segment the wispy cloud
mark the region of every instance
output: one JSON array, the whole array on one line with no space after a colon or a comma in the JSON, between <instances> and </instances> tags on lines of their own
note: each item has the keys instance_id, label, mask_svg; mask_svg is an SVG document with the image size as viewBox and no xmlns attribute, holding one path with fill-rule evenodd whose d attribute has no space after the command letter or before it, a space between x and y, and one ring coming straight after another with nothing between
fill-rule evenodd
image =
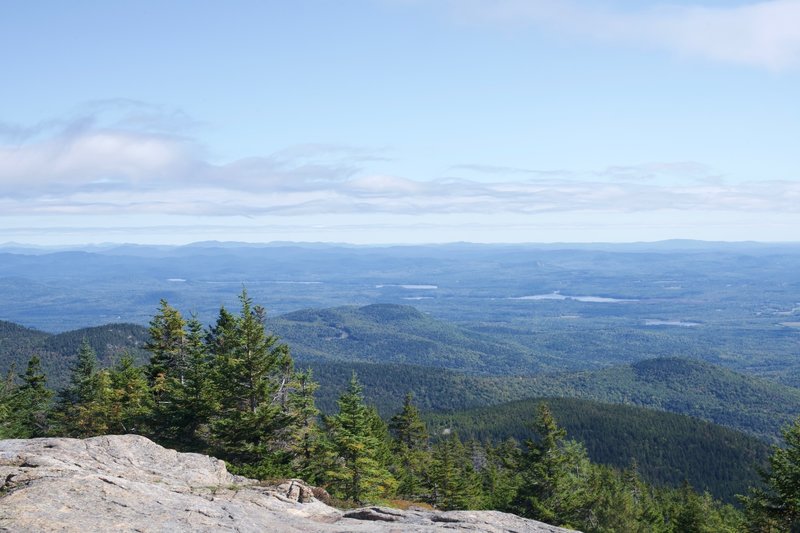
<instances>
[{"instance_id":1,"label":"wispy cloud","mask_svg":"<svg viewBox=\"0 0 800 533\"><path fill-rule=\"evenodd\" d=\"M0 144L0 211L4 216L158 214L204 216L237 216L382 213L407 215L469 213L510 213L527 214L578 211L617 212L645 212L659 209L800 212L800 182L782 181L726 184L724 179L706 166L693 162L656 162L634 165L617 165L595 171L540 170L472 163L450 166L448 176L431 179L412 178L375 171L375 163L386 160L386 150L319 144L290 147L268 155L215 164L208 161L201 146L180 131L165 132L155 114L143 124L119 116L112 125L91 117L83 117L74 124L61 120L51 121L59 127L42 128L22 142Z\"/></svg>"},{"instance_id":2,"label":"wispy cloud","mask_svg":"<svg viewBox=\"0 0 800 533\"><path fill-rule=\"evenodd\" d=\"M800 0L771 0L721 7L703 5L700 0L694 5L680 5L664 3L630 3L614 8L613 4L576 0L420 0L412 3L444 7L452 16L475 22L518 26L524 25L601 40L651 46L690 56L696 56L711 60L777 70L800 67Z\"/></svg>"}]
</instances>

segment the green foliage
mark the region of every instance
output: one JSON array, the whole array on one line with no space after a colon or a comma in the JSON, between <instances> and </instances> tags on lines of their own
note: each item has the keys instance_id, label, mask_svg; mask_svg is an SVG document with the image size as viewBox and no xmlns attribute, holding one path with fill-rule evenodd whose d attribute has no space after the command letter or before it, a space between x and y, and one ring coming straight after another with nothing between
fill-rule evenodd
<instances>
[{"instance_id":1,"label":"green foliage","mask_svg":"<svg viewBox=\"0 0 800 533\"><path fill-rule=\"evenodd\" d=\"M14 396L17 388L14 378L14 370L13 367L8 372L4 379L0 383L0 439L13 438L12 417L12 409L11 400Z\"/></svg>"},{"instance_id":2,"label":"green foliage","mask_svg":"<svg viewBox=\"0 0 800 533\"><path fill-rule=\"evenodd\" d=\"M289 394L288 405L292 420L293 431L289 434L288 451L292 457L291 466L293 474L311 483L318 483L324 479L324 434L318 422L320 413L315 404L314 396L318 386L313 377L313 372L309 370L295 373L293 390Z\"/></svg>"},{"instance_id":3,"label":"green foliage","mask_svg":"<svg viewBox=\"0 0 800 533\"><path fill-rule=\"evenodd\" d=\"M317 403L324 412L332 411L338 390L345 386L351 372L356 371L367 388L368 400L376 405L384 416L389 416L399 408L407 391L414 393L416 403L425 411L457 411L529 398L551 396L580 398L605 402L638 406L689 415L750 433L763 439L778 441L780 427L791 421L800 408L800 390L737 373L708 363L681 358L662 358L590 372L506 377L474 375L446 370L407 365L366 363L314 362L310 364L322 379Z\"/></svg>"},{"instance_id":4,"label":"green foliage","mask_svg":"<svg viewBox=\"0 0 800 533\"><path fill-rule=\"evenodd\" d=\"M432 455L429 480L431 493L430 500L433 505L444 510L461 509L473 509L481 506L481 480L473 465L465 447L457 435L453 434L446 438L439 440L434 447Z\"/></svg>"},{"instance_id":5,"label":"green foliage","mask_svg":"<svg viewBox=\"0 0 800 533\"><path fill-rule=\"evenodd\" d=\"M183 384L186 367L186 323L178 310L168 304L166 300L162 299L157 313L150 322L149 333L149 339L144 348L150 353L150 358L147 371L151 385L167 378L174 379Z\"/></svg>"},{"instance_id":6,"label":"green foliage","mask_svg":"<svg viewBox=\"0 0 800 533\"><path fill-rule=\"evenodd\" d=\"M770 451L767 444L751 436L689 417L635 407L606 404L586 400L550 398L546 400L554 415L571 436L585 445L589 456L593 461L623 469L635 460L643 478L653 484L678 486L684 479L726 501L733 502L736 494L746 491L747 487L758 482L758 467L766 461ZM535 432L520 421L529 419L541 400L532 399L450 414L426 414L428 425L439 432L446 428L480 440L498 442L511 437L521 441L535 437Z\"/></svg>"},{"instance_id":7,"label":"green foliage","mask_svg":"<svg viewBox=\"0 0 800 533\"><path fill-rule=\"evenodd\" d=\"M219 409L211 421L212 438L219 443L226 456L237 462L252 463L268 458L269 454L276 451L276 440L291 423L287 408L290 381L293 373L293 364L287 345L277 343L277 337L266 334L264 327L264 309L259 306L253 307L252 301L244 289L240 295L241 309L239 316L234 316L222 310L217 323L209 336L210 353L215 370L214 375L215 385L219 395Z\"/></svg>"},{"instance_id":8,"label":"green foliage","mask_svg":"<svg viewBox=\"0 0 800 533\"><path fill-rule=\"evenodd\" d=\"M96 353L85 339L80 348L75 362L72 368L67 386L59 390L56 405L53 412L54 423L59 434L75 437L89 437L103 434L108 431L106 412L108 408L109 392L104 384L102 376L98 373Z\"/></svg>"},{"instance_id":9,"label":"green foliage","mask_svg":"<svg viewBox=\"0 0 800 533\"><path fill-rule=\"evenodd\" d=\"M517 344L513 340L501 339L468 330L450 323L432 318L411 307L391 304L375 304L362 307L349 306L318 310L304 310L287 314L270 321L270 327L291 344L299 359L306 361L330 360L414 364L482 373L504 374L529 372L547 367L542 363L551 359Z\"/></svg>"},{"instance_id":10,"label":"green foliage","mask_svg":"<svg viewBox=\"0 0 800 533\"><path fill-rule=\"evenodd\" d=\"M125 433L146 433L148 419L153 407L151 390L148 384L143 367L136 366L132 356L124 356L108 373L104 373L100 388L109 391L108 427L110 432L114 434Z\"/></svg>"},{"instance_id":11,"label":"green foliage","mask_svg":"<svg viewBox=\"0 0 800 533\"><path fill-rule=\"evenodd\" d=\"M329 488L333 495L359 503L397 496L427 501L443 509L487 508L513 510L532 517L593 532L629 532L738 531L744 526L740 512L721 504L708 493L698 494L687 484L679 489L655 488L640 480L638 464L623 471L589 461L597 451L628 461L622 450L664 451L681 431L699 433L700 441L676 441L688 459L674 469L677 473L700 468L706 443L726 439L711 426L684 426L662 413L626 413L626 408L560 400L539 407L533 434L520 435L511 429L530 416L531 406L521 401L522 413L506 406L499 410L484 413L454 414L445 420L449 428L459 427L474 438L464 443L452 431L431 446L426 426L409 391L389 427L365 400L362 386L352 373L337 402L338 411L320 426L315 398L317 387L310 371L295 373L288 348L264 330L265 312L242 291L238 316L221 308L216 323L205 331L196 317L187 321L163 299L151 323L149 348L152 358L145 369L128 356L109 369L98 363L91 342L82 342L59 395L55 415L48 417L49 398L39 360L32 359L18 386L10 376L0 387L0 438L47 432L47 420L55 420L59 432L77 436L124 432L146 433L166 444L224 456L234 472L263 477L299 475ZM389 396L404 383L415 383L426 405L452 395L451 406L522 393L539 378L495 378L397 365L366 365L376 383L383 372L384 396ZM639 379L657 384L680 381L697 384L703 372L678 360L632 366ZM427 323L426 317L400 306L368 306L357 311L364 321L388 324ZM772 465L782 482L790 478L792 459L779 459ZM710 450L733 471L741 468L722 448ZM568 439L556 416L589 447ZM623 433L644 434L650 442L620 437ZM393 385L389 368L406 374ZM528 439L522 449L514 439L499 439L512 436ZM323 373L329 388L337 379ZM341 370L346 366L338 363L326 367ZM454 332L443 329L442 340ZM670 385L678 395L683 389Z\"/></svg>"},{"instance_id":12,"label":"green foliage","mask_svg":"<svg viewBox=\"0 0 800 533\"><path fill-rule=\"evenodd\" d=\"M769 460L769 469L762 474L765 487L751 489L750 493L741 499L745 506L752 529L759 532L785 531L795 533L800 531L800 417L791 426L787 426L783 431L784 441L781 447L775 446Z\"/></svg>"},{"instance_id":13,"label":"green foliage","mask_svg":"<svg viewBox=\"0 0 800 533\"><path fill-rule=\"evenodd\" d=\"M510 509L511 505L519 490L522 479L520 473L522 456L519 444L514 438L509 438L496 445L487 444L485 451L485 462L481 472L484 497L484 507L490 509Z\"/></svg>"},{"instance_id":14,"label":"green foliage","mask_svg":"<svg viewBox=\"0 0 800 533\"><path fill-rule=\"evenodd\" d=\"M0 421L0 432L11 438L30 438L47 436L49 429L49 414L50 404L53 394L46 386L46 377L42 371L40 360L37 356L33 356L28 362L24 373L19 375L23 383L18 387L13 387L8 379L4 385L5 405L0 412L4 412L6 418Z\"/></svg>"},{"instance_id":15,"label":"green foliage","mask_svg":"<svg viewBox=\"0 0 800 533\"><path fill-rule=\"evenodd\" d=\"M582 445L575 441L566 440L566 431L558 426L547 404L541 403L538 408L534 428L538 436L538 440L528 440L521 456L521 484L511 507L521 515L553 524L571 527L584 523L590 510L591 498L588 481L591 473L591 466L585 450Z\"/></svg>"},{"instance_id":16,"label":"green foliage","mask_svg":"<svg viewBox=\"0 0 800 533\"><path fill-rule=\"evenodd\" d=\"M333 495L359 502L368 501L391 495L397 483L382 460L385 456L383 440L386 429L378 427L379 418L364 403L362 388L354 373L349 385L338 401L339 413L325 419L330 445L328 453L329 468L326 473L329 483L329 490Z\"/></svg>"},{"instance_id":17,"label":"green foliage","mask_svg":"<svg viewBox=\"0 0 800 533\"><path fill-rule=\"evenodd\" d=\"M54 335L31 329L0 320L0 372L5 373L13 366L23 368L33 353L40 358L42 369L48 377L48 384L57 389L65 387L68 383L70 373L82 345L86 340L96 353L100 367L110 367L126 353L134 356L137 363L145 362L146 356L143 346L147 338L147 330L138 325L128 324L116 324L87 328L83 328Z\"/></svg>"},{"instance_id":18,"label":"green foliage","mask_svg":"<svg viewBox=\"0 0 800 533\"><path fill-rule=\"evenodd\" d=\"M407 499L421 498L430 464L430 457L428 447L429 438L426 426L413 402L413 395L409 392L405 398L402 410L391 418L389 425L393 438L393 452L395 460L394 474L398 481L397 493Z\"/></svg>"}]
</instances>

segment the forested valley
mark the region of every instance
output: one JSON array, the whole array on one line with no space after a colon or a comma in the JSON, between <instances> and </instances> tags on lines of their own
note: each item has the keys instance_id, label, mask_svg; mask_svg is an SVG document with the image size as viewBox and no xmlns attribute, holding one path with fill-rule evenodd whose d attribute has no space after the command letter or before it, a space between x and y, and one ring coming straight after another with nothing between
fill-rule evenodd
<instances>
[{"instance_id":1,"label":"forested valley","mask_svg":"<svg viewBox=\"0 0 800 533\"><path fill-rule=\"evenodd\" d=\"M325 488L340 507L372 502L427 505L442 509L497 509L585 531L782 531L797 526L800 437L800 425L796 422L783 432L784 447L772 448L744 435L720 437L721 428L677 416L575 400L550 399L520 402L477 412L422 416L411 393L406 395L400 408L382 418L375 406L368 403L357 372L352 372L339 391L334 407L323 415L315 402L318 386L313 370L296 368L288 345L265 331L265 311L242 290L237 314L220 307L216 322L205 328L195 316L185 317L164 299L152 320L143 348L149 356L141 365L129 354L108 367L99 365L97 354L86 338L80 342L77 356L55 394L49 389L40 358L32 355L21 370L11 369L0 387L0 438L27 438L51 435L81 437L118 433L139 433L177 450L207 453L226 460L234 472L257 478L299 477ZM609 449L592 451L600 460L590 460L588 430L613 435L622 426L654 442L669 440L685 454L686 470L663 474L665 466L643 455L644 470L637 458L615 447L641 447L643 441L629 438L607 439ZM719 447L710 451L720 459L711 470L718 479L687 479L705 460L700 453L710 441L718 441L740 439L729 448L740 455L724 455ZM739 478L724 475L725 461L729 470L756 469L767 462L762 482L755 480L748 490ZM630 457L628 464L613 464L609 457ZM714 434L706 443L697 435ZM705 489L714 483L716 495Z\"/></svg>"}]
</instances>

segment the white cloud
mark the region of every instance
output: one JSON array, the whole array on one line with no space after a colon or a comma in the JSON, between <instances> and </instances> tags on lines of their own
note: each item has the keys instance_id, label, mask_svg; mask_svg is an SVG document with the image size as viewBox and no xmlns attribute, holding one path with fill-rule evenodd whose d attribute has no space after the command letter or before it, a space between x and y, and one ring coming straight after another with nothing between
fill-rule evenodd
<instances>
[{"instance_id":1,"label":"white cloud","mask_svg":"<svg viewBox=\"0 0 800 533\"><path fill-rule=\"evenodd\" d=\"M208 162L200 145L175 133L168 134L147 126L137 132L124 117L113 126L86 118L75 126L60 120L57 128L41 128L22 143L0 145L0 216L23 216L92 214L97 216L156 214L223 217L238 216L344 214L522 214L560 213L581 210L601 213L644 212L667 208L686 211L711 210L800 213L800 183L789 181L758 182L730 184L699 162L655 162L633 165L617 165L591 172L538 170L477 164L453 165L448 171L455 176L431 180L413 179L373 170L375 161L385 161L384 151L333 145L308 145L291 147L266 156L243 159L220 165ZM159 123L155 115L147 123ZM481 180L488 174L493 181Z\"/></svg>"},{"instance_id":2,"label":"white cloud","mask_svg":"<svg viewBox=\"0 0 800 533\"><path fill-rule=\"evenodd\" d=\"M562 33L569 33L607 41L653 46L681 54L700 57L711 60L777 70L800 67L800 0L771 0L724 7L703 6L701 1L694 5L678 5L666 3L637 3L637 8L609 7L607 3L602 4L575 0L431 0L427 2L422 3L443 6L453 15L461 19L507 25L527 25Z\"/></svg>"}]
</instances>

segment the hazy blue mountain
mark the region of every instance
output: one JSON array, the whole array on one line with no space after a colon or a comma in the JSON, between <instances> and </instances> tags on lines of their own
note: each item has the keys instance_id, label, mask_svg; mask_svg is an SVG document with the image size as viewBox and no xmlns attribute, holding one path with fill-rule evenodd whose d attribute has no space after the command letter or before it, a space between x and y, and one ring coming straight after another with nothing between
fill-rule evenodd
<instances>
[{"instance_id":1,"label":"hazy blue mountain","mask_svg":"<svg viewBox=\"0 0 800 533\"><path fill-rule=\"evenodd\" d=\"M237 307L236 296L244 285L255 301L266 306L271 317L303 309L378 304L412 305L433 318L453 323L467 336L477 333L499 345L531 355L547 369L559 362L560 370L595 369L657 357L681 356L699 359L794 385L800 385L800 247L796 244L710 243L695 241L668 241L659 243L517 245L357 246L285 243L266 245L208 242L185 246L100 245L78 250L24 252L19 246L0 249L0 319L55 333L83 327L117 322L146 325L162 297L186 313L195 312L204 324L213 321L220 305Z\"/></svg>"}]
</instances>

